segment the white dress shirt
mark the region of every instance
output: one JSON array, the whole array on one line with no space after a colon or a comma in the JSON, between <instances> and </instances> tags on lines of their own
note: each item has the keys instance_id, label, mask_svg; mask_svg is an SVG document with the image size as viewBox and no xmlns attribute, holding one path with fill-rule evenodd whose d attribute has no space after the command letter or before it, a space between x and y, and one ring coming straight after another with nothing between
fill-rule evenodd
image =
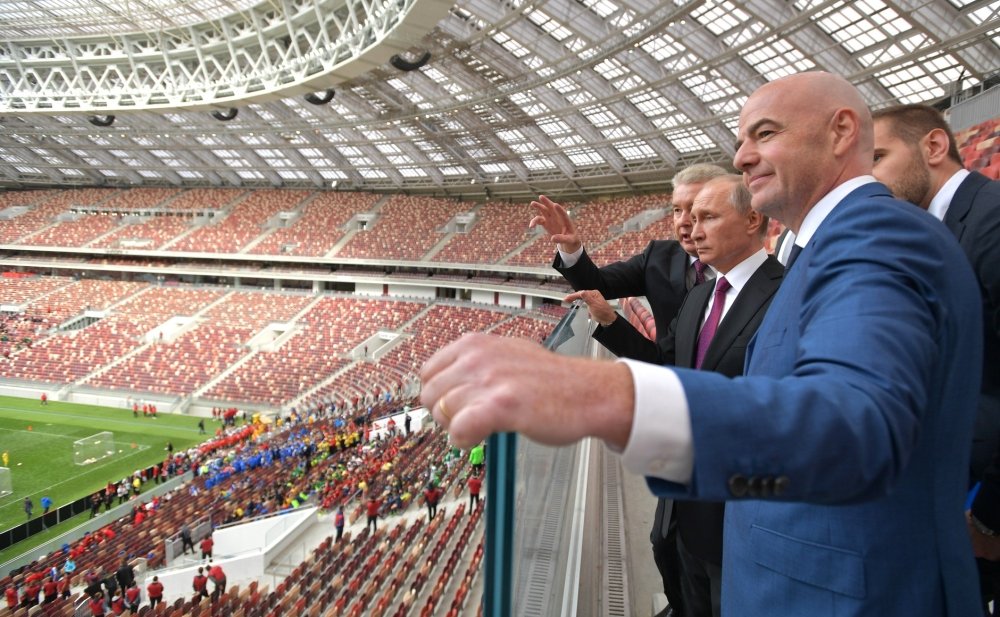
<instances>
[{"instance_id":1,"label":"white dress shirt","mask_svg":"<svg viewBox=\"0 0 1000 617\"><path fill-rule=\"evenodd\" d=\"M629 360L620 360L630 369L633 379L635 407L629 439L622 453L622 463L632 473L651 476L686 485L691 479L695 455L688 400L679 379L673 369ZM875 180L873 176L860 176L838 186L813 206L804 218L796 236L795 244L804 247L836 205L857 188Z\"/></svg>"},{"instance_id":2,"label":"white dress shirt","mask_svg":"<svg viewBox=\"0 0 1000 617\"><path fill-rule=\"evenodd\" d=\"M945 217L948 209L960 185L970 173L968 170L962 169L954 174L942 187L932 199L928 208L928 212L942 222Z\"/></svg>"}]
</instances>

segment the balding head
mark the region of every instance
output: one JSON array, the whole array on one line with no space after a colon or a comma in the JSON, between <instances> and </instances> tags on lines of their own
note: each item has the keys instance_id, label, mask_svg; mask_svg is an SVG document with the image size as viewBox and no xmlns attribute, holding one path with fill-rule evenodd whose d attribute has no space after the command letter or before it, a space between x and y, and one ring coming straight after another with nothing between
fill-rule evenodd
<instances>
[{"instance_id":1,"label":"balding head","mask_svg":"<svg viewBox=\"0 0 1000 617\"><path fill-rule=\"evenodd\" d=\"M753 208L775 218L796 231L805 215L822 197L847 180L871 173L873 149L872 119L867 106L857 89L841 77L827 73L813 72L790 76L762 86L747 100L740 114L738 149L733 164L742 172L753 197Z\"/></svg>"}]
</instances>

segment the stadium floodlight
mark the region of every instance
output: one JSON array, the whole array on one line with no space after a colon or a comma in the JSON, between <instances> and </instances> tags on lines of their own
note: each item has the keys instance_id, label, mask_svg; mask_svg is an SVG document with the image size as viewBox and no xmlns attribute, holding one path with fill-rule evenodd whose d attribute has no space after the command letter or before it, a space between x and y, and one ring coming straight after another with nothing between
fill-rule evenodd
<instances>
[{"instance_id":1,"label":"stadium floodlight","mask_svg":"<svg viewBox=\"0 0 1000 617\"><path fill-rule=\"evenodd\" d=\"M74 442L74 463L77 465L88 465L113 455L115 454L115 447L113 433L109 431L105 431L85 438L80 439Z\"/></svg>"},{"instance_id":2,"label":"stadium floodlight","mask_svg":"<svg viewBox=\"0 0 1000 617\"><path fill-rule=\"evenodd\" d=\"M0 498L12 494L13 490L12 476L10 468L5 467L0 467Z\"/></svg>"}]
</instances>

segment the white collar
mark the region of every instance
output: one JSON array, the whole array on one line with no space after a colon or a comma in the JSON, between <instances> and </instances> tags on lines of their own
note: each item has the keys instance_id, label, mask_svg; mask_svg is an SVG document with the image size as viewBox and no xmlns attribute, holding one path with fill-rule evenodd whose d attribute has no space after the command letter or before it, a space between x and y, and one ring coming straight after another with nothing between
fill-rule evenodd
<instances>
[{"instance_id":1,"label":"white collar","mask_svg":"<svg viewBox=\"0 0 1000 617\"><path fill-rule=\"evenodd\" d=\"M939 220L943 221L950 205L959 186L970 173L968 170L962 169L953 174L949 179L934 196L931 201L927 211Z\"/></svg>"},{"instance_id":2,"label":"white collar","mask_svg":"<svg viewBox=\"0 0 1000 617\"><path fill-rule=\"evenodd\" d=\"M817 202L805 216L795 237L795 245L804 248L825 219L836 206L849 194L863 185L877 181L872 175L864 175L849 180L837 186Z\"/></svg>"},{"instance_id":3,"label":"white collar","mask_svg":"<svg viewBox=\"0 0 1000 617\"><path fill-rule=\"evenodd\" d=\"M732 289L737 296L753 275L766 260L768 256L765 250L762 248L751 255L724 274L720 273L727 281L731 286Z\"/></svg>"}]
</instances>

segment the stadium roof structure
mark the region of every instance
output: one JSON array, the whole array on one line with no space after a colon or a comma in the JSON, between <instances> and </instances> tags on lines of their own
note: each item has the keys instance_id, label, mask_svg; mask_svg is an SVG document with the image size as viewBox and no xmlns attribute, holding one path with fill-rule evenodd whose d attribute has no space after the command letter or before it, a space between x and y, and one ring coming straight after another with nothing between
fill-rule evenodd
<instances>
[{"instance_id":1,"label":"stadium roof structure","mask_svg":"<svg viewBox=\"0 0 1000 617\"><path fill-rule=\"evenodd\" d=\"M993 0L668 0L264 0L4 0L0 10L0 186L189 186L308 187L520 199L542 192L570 196L664 189L676 169L694 162L730 162L739 107L749 93L767 81L802 70L823 69L849 77L874 107L899 102L934 102L991 79L1000 67L1000 2Z\"/></svg>"}]
</instances>

